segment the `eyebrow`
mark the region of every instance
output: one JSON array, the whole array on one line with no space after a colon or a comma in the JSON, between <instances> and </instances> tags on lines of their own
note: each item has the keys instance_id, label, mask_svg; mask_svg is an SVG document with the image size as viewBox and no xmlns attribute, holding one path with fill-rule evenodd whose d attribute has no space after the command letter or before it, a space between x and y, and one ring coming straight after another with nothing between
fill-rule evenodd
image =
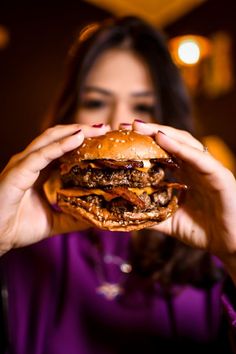
<instances>
[{"instance_id":1,"label":"eyebrow","mask_svg":"<svg viewBox=\"0 0 236 354\"><path fill-rule=\"evenodd\" d=\"M155 96L155 93L152 91L139 91L141 92L136 92L131 94L131 96L136 97L150 97Z\"/></svg>"},{"instance_id":2,"label":"eyebrow","mask_svg":"<svg viewBox=\"0 0 236 354\"><path fill-rule=\"evenodd\" d=\"M112 93L108 90L98 87L94 86L86 86L84 90L85 92L89 92L93 91L94 93L94 91L102 94L108 96L112 95Z\"/></svg>"},{"instance_id":3,"label":"eyebrow","mask_svg":"<svg viewBox=\"0 0 236 354\"><path fill-rule=\"evenodd\" d=\"M99 87L93 86L86 86L84 89L85 92L97 92L104 95L109 96L113 95L112 94L112 92L108 90ZM155 96L155 93L152 91L139 91L141 92L137 92L131 93L132 98L133 97L150 97Z\"/></svg>"}]
</instances>

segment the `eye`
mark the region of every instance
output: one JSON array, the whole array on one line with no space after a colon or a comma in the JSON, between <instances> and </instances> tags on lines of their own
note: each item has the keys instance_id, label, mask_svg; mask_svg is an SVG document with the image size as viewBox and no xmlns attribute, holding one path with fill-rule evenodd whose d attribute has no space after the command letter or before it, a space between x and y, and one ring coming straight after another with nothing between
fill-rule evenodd
<instances>
[{"instance_id":1,"label":"eye","mask_svg":"<svg viewBox=\"0 0 236 354\"><path fill-rule=\"evenodd\" d=\"M134 111L138 112L139 113L144 113L153 114L154 112L154 105L146 104L138 104L134 106Z\"/></svg>"},{"instance_id":2,"label":"eye","mask_svg":"<svg viewBox=\"0 0 236 354\"><path fill-rule=\"evenodd\" d=\"M107 104L104 101L96 99L86 99L88 100L84 100L81 104L82 107L88 109L97 109L102 108Z\"/></svg>"}]
</instances>

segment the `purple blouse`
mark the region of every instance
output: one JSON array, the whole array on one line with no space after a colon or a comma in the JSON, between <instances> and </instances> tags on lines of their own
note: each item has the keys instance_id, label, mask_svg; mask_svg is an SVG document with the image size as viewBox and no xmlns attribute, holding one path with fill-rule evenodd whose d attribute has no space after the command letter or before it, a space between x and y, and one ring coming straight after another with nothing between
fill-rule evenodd
<instances>
[{"instance_id":1,"label":"purple blouse","mask_svg":"<svg viewBox=\"0 0 236 354\"><path fill-rule=\"evenodd\" d=\"M103 252L99 252L89 238L86 232L56 236L31 246L11 251L1 258L1 270L4 276L4 286L8 293L7 316L10 348L5 354L68 354L155 353L163 346L167 348L184 348L192 348L191 353L214 345L215 354L222 343L219 338L222 334L222 316L225 308L232 327L236 327L236 313L225 295L222 299L222 282L216 283L209 292L189 286L177 286L173 288L173 296L166 298L158 285L152 290L144 280L133 275L128 263L130 234L98 231L103 247ZM225 350L218 353L227 353L225 346Z\"/></svg>"}]
</instances>

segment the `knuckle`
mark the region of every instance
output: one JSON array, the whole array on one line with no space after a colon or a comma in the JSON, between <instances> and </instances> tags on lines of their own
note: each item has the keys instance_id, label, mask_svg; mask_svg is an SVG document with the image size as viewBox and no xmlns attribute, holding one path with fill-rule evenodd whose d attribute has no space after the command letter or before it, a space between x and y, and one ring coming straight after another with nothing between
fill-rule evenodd
<instances>
[{"instance_id":1,"label":"knuckle","mask_svg":"<svg viewBox=\"0 0 236 354\"><path fill-rule=\"evenodd\" d=\"M181 130L182 134L187 138L192 138L193 137L191 133L185 130Z\"/></svg>"},{"instance_id":2,"label":"knuckle","mask_svg":"<svg viewBox=\"0 0 236 354\"><path fill-rule=\"evenodd\" d=\"M57 125L50 127L47 128L44 132L45 135L50 135L54 134L54 132L64 126L60 124L57 124Z\"/></svg>"},{"instance_id":3,"label":"knuckle","mask_svg":"<svg viewBox=\"0 0 236 354\"><path fill-rule=\"evenodd\" d=\"M48 162L52 161L49 159L51 158L49 158L45 148L40 148L42 149L39 149L33 152L29 155L29 159L34 160L34 159L41 160L46 160Z\"/></svg>"},{"instance_id":4,"label":"knuckle","mask_svg":"<svg viewBox=\"0 0 236 354\"><path fill-rule=\"evenodd\" d=\"M46 129L43 134L46 136L51 136L55 129L53 128L55 127L50 127Z\"/></svg>"},{"instance_id":5,"label":"knuckle","mask_svg":"<svg viewBox=\"0 0 236 354\"><path fill-rule=\"evenodd\" d=\"M13 155L10 159L8 163L8 165L15 165L18 161L22 159L23 155L23 153L21 152L18 153Z\"/></svg>"},{"instance_id":6,"label":"knuckle","mask_svg":"<svg viewBox=\"0 0 236 354\"><path fill-rule=\"evenodd\" d=\"M56 152L60 154L64 154L66 150L65 149L64 147L66 138L53 142L52 147L52 149Z\"/></svg>"}]
</instances>

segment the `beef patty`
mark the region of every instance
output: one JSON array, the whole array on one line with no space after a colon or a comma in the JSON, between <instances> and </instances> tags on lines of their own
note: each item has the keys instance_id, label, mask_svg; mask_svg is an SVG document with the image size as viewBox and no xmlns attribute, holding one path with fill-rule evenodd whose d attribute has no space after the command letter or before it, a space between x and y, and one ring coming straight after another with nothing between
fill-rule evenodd
<instances>
[{"instance_id":1,"label":"beef patty","mask_svg":"<svg viewBox=\"0 0 236 354\"><path fill-rule=\"evenodd\" d=\"M99 187L120 186L124 186L136 188L140 188L152 186L154 187L158 185L164 178L164 170L160 167L156 166L148 170L148 172L144 172L136 169L117 169L119 170L111 169L104 169L90 168L82 169L77 166L74 166L69 173L63 175L62 177L63 187L78 187L95 188Z\"/></svg>"}]
</instances>

